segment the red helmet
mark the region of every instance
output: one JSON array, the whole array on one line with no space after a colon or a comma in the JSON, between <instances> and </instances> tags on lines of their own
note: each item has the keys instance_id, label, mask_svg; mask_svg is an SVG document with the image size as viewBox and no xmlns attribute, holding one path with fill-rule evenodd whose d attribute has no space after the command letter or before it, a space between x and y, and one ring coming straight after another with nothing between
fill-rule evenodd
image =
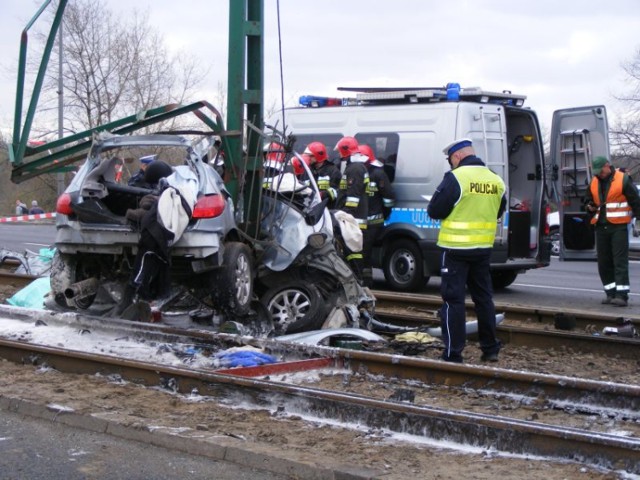
<instances>
[{"instance_id":1,"label":"red helmet","mask_svg":"<svg viewBox=\"0 0 640 480\"><path fill-rule=\"evenodd\" d=\"M275 142L265 145L263 151L265 156L265 160L269 162L276 162L283 163L286 157L286 152L283 146Z\"/></svg>"},{"instance_id":2,"label":"red helmet","mask_svg":"<svg viewBox=\"0 0 640 480\"><path fill-rule=\"evenodd\" d=\"M325 145L321 142L316 141L308 144L303 154L311 155L315 158L317 163L322 163L328 159L327 151Z\"/></svg>"},{"instance_id":3,"label":"red helmet","mask_svg":"<svg viewBox=\"0 0 640 480\"><path fill-rule=\"evenodd\" d=\"M372 148L368 145L364 144L363 145L359 145L358 149L359 153L368 157L368 163L373 163L375 160L375 155Z\"/></svg>"},{"instance_id":4,"label":"red helmet","mask_svg":"<svg viewBox=\"0 0 640 480\"><path fill-rule=\"evenodd\" d=\"M302 167L302 163L298 157L293 157L291 161L294 170L294 174L296 175L300 175L304 173L305 171L303 165ZM308 167L310 164L310 158L308 155L304 154L301 157L305 164L306 163Z\"/></svg>"},{"instance_id":5,"label":"red helmet","mask_svg":"<svg viewBox=\"0 0 640 480\"><path fill-rule=\"evenodd\" d=\"M344 159L358 152L358 143L356 139L352 137L347 136L338 141L334 149L334 150L339 152L341 159Z\"/></svg>"}]
</instances>

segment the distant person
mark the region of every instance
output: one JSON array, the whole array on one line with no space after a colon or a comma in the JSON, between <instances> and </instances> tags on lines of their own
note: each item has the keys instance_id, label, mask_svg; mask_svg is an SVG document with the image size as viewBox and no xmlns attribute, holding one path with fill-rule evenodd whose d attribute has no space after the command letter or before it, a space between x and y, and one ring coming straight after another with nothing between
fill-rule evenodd
<instances>
[{"instance_id":1,"label":"distant person","mask_svg":"<svg viewBox=\"0 0 640 480\"><path fill-rule=\"evenodd\" d=\"M36 214L44 214L45 212L40 206L39 208L38 202L34 199L31 203L31 207L28 213L31 215Z\"/></svg>"},{"instance_id":2,"label":"distant person","mask_svg":"<svg viewBox=\"0 0 640 480\"><path fill-rule=\"evenodd\" d=\"M629 273L629 235L628 226L632 218L640 216L640 195L630 176L614 168L604 156L597 156L592 163L592 180L585 199L585 210L592 214L591 224L595 226L595 235L597 255L598 272L606 295L601 303L622 307L627 306L630 288Z\"/></svg>"},{"instance_id":3,"label":"distant person","mask_svg":"<svg viewBox=\"0 0 640 480\"><path fill-rule=\"evenodd\" d=\"M441 260L441 294L443 301L440 317L443 343L445 347L441 358L447 362L463 363L462 353L466 342L466 314L465 297L467 288L474 304L477 317L479 342L482 352L481 361L497 362L501 344L496 335L496 319L490 270L490 261L497 228L497 221L504 211L506 204L504 181L487 167L485 163L476 156L471 139L461 138L446 146L443 151L451 167L437 188L428 206L428 216L441 221L437 244L442 249Z\"/></svg>"},{"instance_id":4,"label":"distant person","mask_svg":"<svg viewBox=\"0 0 640 480\"><path fill-rule=\"evenodd\" d=\"M129 179L128 184L130 186L145 188L149 188L145 180L145 171L149 164L153 162L157 159L157 155L148 155L142 157L139 159L140 165L140 169Z\"/></svg>"},{"instance_id":5,"label":"distant person","mask_svg":"<svg viewBox=\"0 0 640 480\"><path fill-rule=\"evenodd\" d=\"M29 209L27 208L26 204L21 201L22 200L17 199L16 202L15 214L18 215L25 215L29 213Z\"/></svg>"}]
</instances>

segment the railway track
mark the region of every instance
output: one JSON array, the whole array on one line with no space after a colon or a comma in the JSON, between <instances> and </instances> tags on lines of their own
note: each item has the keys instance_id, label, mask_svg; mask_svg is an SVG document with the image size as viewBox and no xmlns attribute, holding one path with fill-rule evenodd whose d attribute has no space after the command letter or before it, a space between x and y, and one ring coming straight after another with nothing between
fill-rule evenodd
<instances>
[{"instance_id":1,"label":"railway track","mask_svg":"<svg viewBox=\"0 0 640 480\"><path fill-rule=\"evenodd\" d=\"M606 328L620 328L620 315L596 313L588 311L514 305L506 303L496 303L496 311L505 313L505 321L498 326L498 335L503 343L518 346L559 349L570 345L572 349L579 351L619 357L631 360L637 359L640 351L640 340L631 329L640 330L640 317L633 315L624 317L627 324L627 333L632 336L608 335L604 333ZM440 297L431 295L408 294L380 291L375 291L377 316L392 323L415 327L440 325L437 310L442 302ZM467 317L474 318L473 304L467 301ZM556 328L558 322L563 322L564 328Z\"/></svg>"},{"instance_id":2,"label":"railway track","mask_svg":"<svg viewBox=\"0 0 640 480\"><path fill-rule=\"evenodd\" d=\"M285 361L266 367L220 370L172 366L77 351L22 341L0 340L0 357L19 363L44 364L65 372L115 374L123 378L150 386L171 385L177 392L188 393L196 389L200 394L214 396L221 404L242 401L248 404L324 421L355 422L369 427L432 440L443 440L505 451L584 461L602 467L640 473L640 431L639 423L640 387L493 368L452 364L426 359L318 346L304 346L265 339L244 338L241 342L260 347ZM207 346L214 351L240 343L239 338L203 330L196 331L162 325L115 321L105 326L104 318L43 313L41 317L8 307L0 307L1 317L26 323L30 328L38 319L52 327L70 326L77 331L111 333L115 338L137 335L147 342ZM279 375L303 367L339 369L337 374L326 373L324 381L312 387L276 380ZM607 419L601 425L587 420L595 416Z\"/></svg>"}]
</instances>

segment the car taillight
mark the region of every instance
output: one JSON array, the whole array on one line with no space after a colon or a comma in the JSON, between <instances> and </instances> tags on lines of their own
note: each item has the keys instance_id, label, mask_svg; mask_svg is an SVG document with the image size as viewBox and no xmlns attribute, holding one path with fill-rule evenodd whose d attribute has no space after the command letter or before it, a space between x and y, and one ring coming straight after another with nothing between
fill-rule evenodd
<instances>
[{"instance_id":1,"label":"car taillight","mask_svg":"<svg viewBox=\"0 0 640 480\"><path fill-rule=\"evenodd\" d=\"M56 208L56 212L61 214L68 215L73 214L73 210L71 204L71 197L68 193L64 193L57 199Z\"/></svg>"},{"instance_id":2,"label":"car taillight","mask_svg":"<svg viewBox=\"0 0 640 480\"><path fill-rule=\"evenodd\" d=\"M194 208L192 217L196 219L205 218L211 218L219 216L224 211L226 203L224 197L218 194L206 195L198 200Z\"/></svg>"}]
</instances>

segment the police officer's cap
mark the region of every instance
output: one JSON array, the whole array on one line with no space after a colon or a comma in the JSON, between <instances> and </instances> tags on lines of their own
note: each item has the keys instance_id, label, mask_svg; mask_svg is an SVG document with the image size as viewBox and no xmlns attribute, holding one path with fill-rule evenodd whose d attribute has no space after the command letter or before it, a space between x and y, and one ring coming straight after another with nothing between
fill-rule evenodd
<instances>
[{"instance_id":1,"label":"police officer's cap","mask_svg":"<svg viewBox=\"0 0 640 480\"><path fill-rule=\"evenodd\" d=\"M468 138L463 138L461 139L457 139L449 144L445 148L444 146L443 152L447 157L451 155L455 152L463 148L472 146L472 140Z\"/></svg>"},{"instance_id":2,"label":"police officer's cap","mask_svg":"<svg viewBox=\"0 0 640 480\"><path fill-rule=\"evenodd\" d=\"M142 164L147 164L147 165L151 163L157 159L157 155L153 154L154 155L149 155L141 157L139 160Z\"/></svg>"}]
</instances>

